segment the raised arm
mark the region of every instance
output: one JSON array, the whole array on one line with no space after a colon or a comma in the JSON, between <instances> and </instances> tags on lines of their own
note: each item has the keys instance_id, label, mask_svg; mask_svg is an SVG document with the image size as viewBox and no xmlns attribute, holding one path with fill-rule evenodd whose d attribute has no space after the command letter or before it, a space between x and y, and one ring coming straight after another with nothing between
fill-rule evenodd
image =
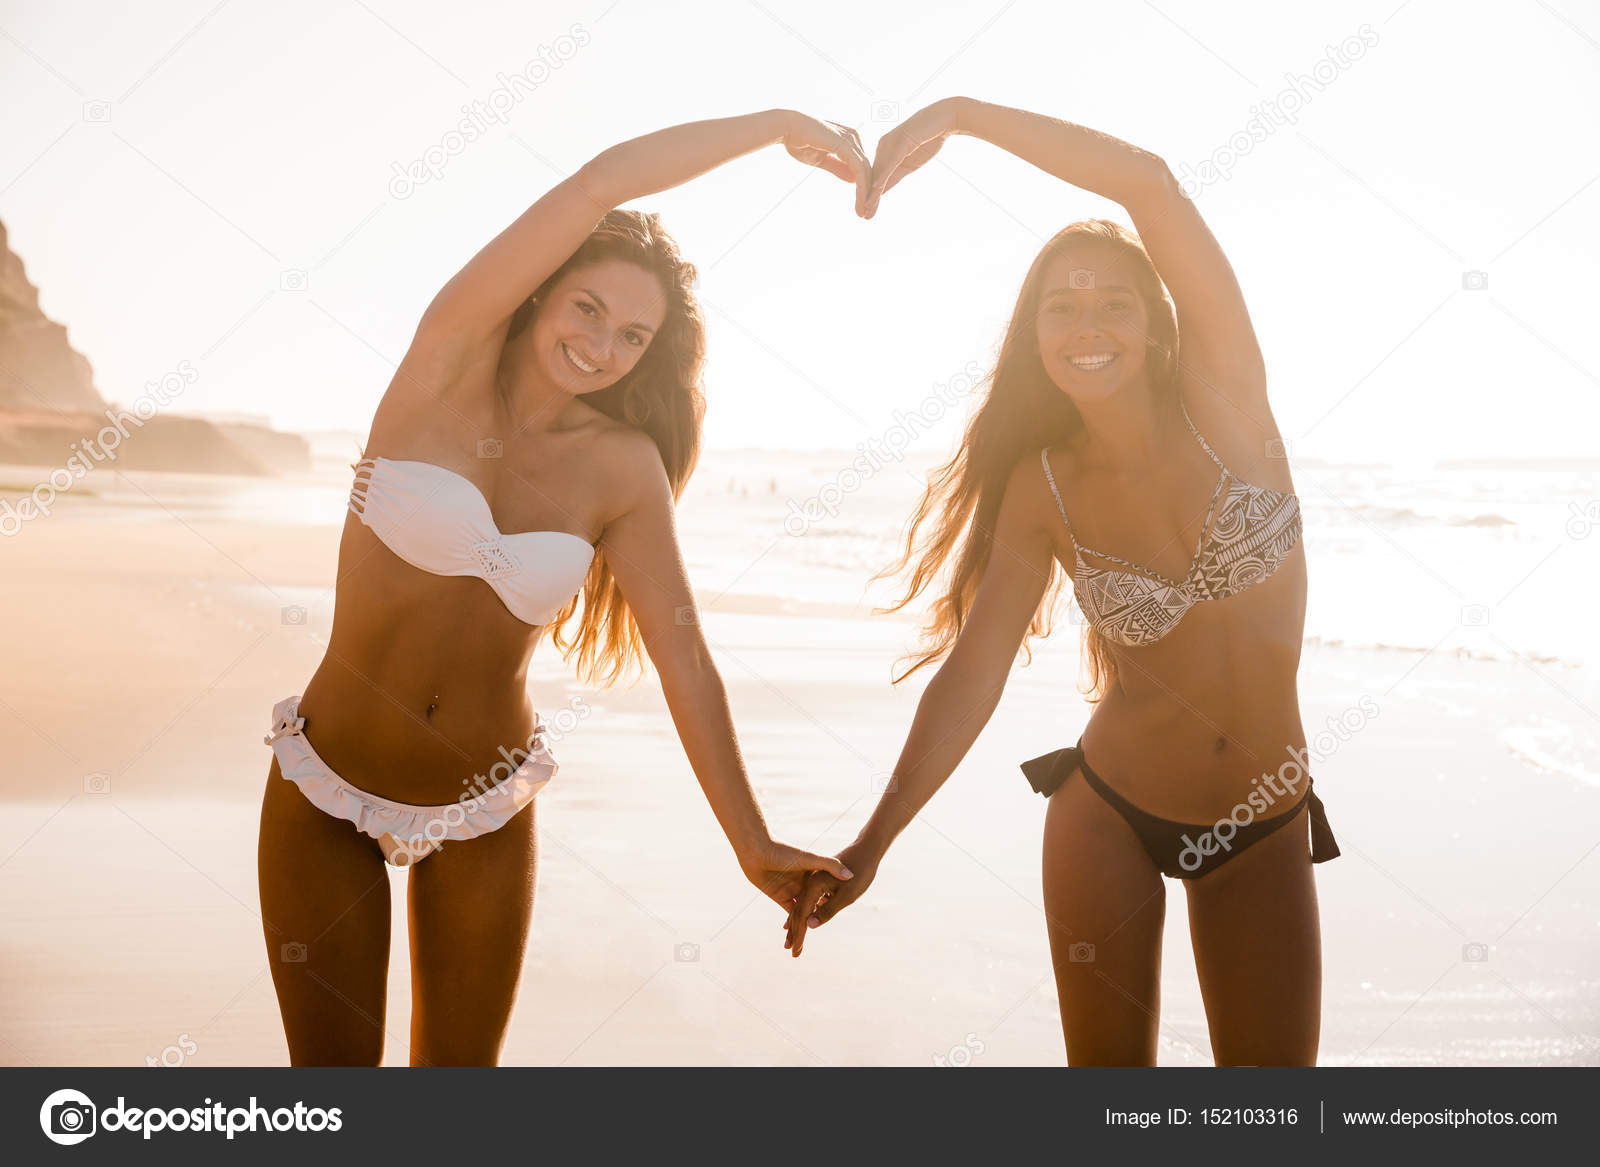
<instances>
[{"instance_id":1,"label":"raised arm","mask_svg":"<svg viewBox=\"0 0 1600 1167\"><path fill-rule=\"evenodd\" d=\"M997 707L1007 679L1051 577L1053 507L1036 457L1027 457L1013 470L1003 498L990 557L961 631L949 655L925 689L893 774L893 780L854 842L839 854L855 875L843 885L822 872L812 877L790 915L786 943L795 957L801 954L808 920L817 927L864 894L889 846L942 786L963 759Z\"/></svg>"},{"instance_id":2,"label":"raised arm","mask_svg":"<svg viewBox=\"0 0 1600 1167\"><path fill-rule=\"evenodd\" d=\"M1062 180L1123 205L1173 300L1179 321L1181 370L1258 418L1264 417L1266 394L1264 363L1239 283L1222 249L1162 158L1107 134L1055 118L965 98L949 98L922 109L879 140L866 214L871 218L883 193L932 158L945 138L958 133L982 138Z\"/></svg>"},{"instance_id":3,"label":"raised arm","mask_svg":"<svg viewBox=\"0 0 1600 1167\"><path fill-rule=\"evenodd\" d=\"M678 545L669 482L653 445L643 436L628 435L617 468L632 502L626 512L608 524L601 545L657 671L681 743L716 819L734 849L741 869L755 886L789 912L811 870L825 870L848 881L851 872L835 858L817 855L772 840L750 786L733 725L725 687L700 629L692 591Z\"/></svg>"},{"instance_id":4,"label":"raised arm","mask_svg":"<svg viewBox=\"0 0 1600 1167\"><path fill-rule=\"evenodd\" d=\"M509 318L516 308L570 257L607 212L629 201L675 187L735 158L781 140L793 157L857 184L857 210L863 208L870 169L853 130L826 124L792 110L771 111L673 126L609 147L540 198L485 246L439 291L423 316L412 348L447 366L461 360Z\"/></svg>"}]
</instances>

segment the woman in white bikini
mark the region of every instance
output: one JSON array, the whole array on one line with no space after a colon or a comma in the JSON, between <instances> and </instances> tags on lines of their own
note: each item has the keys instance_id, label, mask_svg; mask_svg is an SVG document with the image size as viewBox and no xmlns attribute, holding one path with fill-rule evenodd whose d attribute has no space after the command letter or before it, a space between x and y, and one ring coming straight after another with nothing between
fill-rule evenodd
<instances>
[{"instance_id":1,"label":"woman in white bikini","mask_svg":"<svg viewBox=\"0 0 1600 1167\"><path fill-rule=\"evenodd\" d=\"M854 132L784 110L674 126L609 148L540 199L481 251L433 298L376 413L340 545L334 621L326 654L303 693L274 707L258 861L265 938L293 1064L378 1064L384 1048L390 900L384 861L406 867L412 974L411 1065L495 1064L511 1013L529 932L536 866L535 792L557 772L525 685L529 659L548 628L584 678L607 684L649 652L689 761L746 877L787 910L812 868L849 876L840 862L773 841L747 781L722 682L701 634L674 527L674 508L699 452L703 331L690 267L653 216L615 209L771 143L854 184L859 212L871 171Z\"/></svg>"},{"instance_id":2,"label":"woman in white bikini","mask_svg":"<svg viewBox=\"0 0 1600 1167\"><path fill-rule=\"evenodd\" d=\"M855 873L847 883L818 872L790 914L785 944L798 956L806 935L866 891L887 848L958 766L996 706L1011 666L1030 635L1048 635L1059 564L1067 565L1085 625L1094 710L1078 744L1022 765L1033 787L1048 798L1043 855L1044 902L1067 1052L1071 1064L1155 1064L1166 876L1182 879L1215 1060L1220 1064L1314 1064L1320 1025L1320 933L1312 865L1339 854L1308 773L1296 686L1307 590L1300 510L1267 397L1263 359L1235 275L1215 240L1160 158L1079 125L965 99L947 99L917 113L879 142L868 205L935 154L951 132L981 137L1061 179L1123 205L1138 233L1102 219L1071 224L1047 243L1025 277L988 390L954 459L937 473L914 516L899 569L914 561L902 606L950 569L915 669L949 654L925 690L890 786L854 844L840 853Z\"/></svg>"}]
</instances>

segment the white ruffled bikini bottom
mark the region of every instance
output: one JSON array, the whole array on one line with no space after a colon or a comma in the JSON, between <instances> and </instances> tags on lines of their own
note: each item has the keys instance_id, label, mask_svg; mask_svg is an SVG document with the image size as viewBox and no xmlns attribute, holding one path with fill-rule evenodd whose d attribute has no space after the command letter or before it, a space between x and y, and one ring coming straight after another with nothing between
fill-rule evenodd
<instances>
[{"instance_id":1,"label":"white ruffled bikini bottom","mask_svg":"<svg viewBox=\"0 0 1600 1167\"><path fill-rule=\"evenodd\" d=\"M305 718L298 716L299 694L277 702L272 711L272 733L264 739L276 757L283 777L295 783L313 805L331 816L351 822L360 831L378 840L386 861L395 867L407 867L421 861L448 840L465 840L489 834L504 825L527 805L558 770L558 764L545 743L543 725L538 725L529 744L531 752L516 750L490 770L508 769L519 752L526 756L509 775L487 790L463 796L460 802L435 806L420 806L391 801L359 789L339 777L316 753L304 733Z\"/></svg>"}]
</instances>

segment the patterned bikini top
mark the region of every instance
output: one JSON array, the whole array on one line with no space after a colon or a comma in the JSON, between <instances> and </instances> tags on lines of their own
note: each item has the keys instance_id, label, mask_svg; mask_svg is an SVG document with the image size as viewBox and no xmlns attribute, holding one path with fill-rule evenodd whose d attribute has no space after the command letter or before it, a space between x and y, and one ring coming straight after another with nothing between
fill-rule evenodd
<instances>
[{"instance_id":1,"label":"patterned bikini top","mask_svg":"<svg viewBox=\"0 0 1600 1167\"><path fill-rule=\"evenodd\" d=\"M1092 626L1113 641L1131 647L1152 644L1172 631L1195 602L1228 598L1270 577L1298 543L1303 530L1299 502L1294 492L1273 490L1241 481L1232 474L1195 427L1180 399L1186 424L1221 471L1188 574L1180 583L1119 557L1081 546L1072 529L1047 458L1048 450L1041 450L1041 463L1062 518L1075 545L1074 595ZM1132 572L1092 567L1083 559L1084 553L1127 566Z\"/></svg>"}]
</instances>

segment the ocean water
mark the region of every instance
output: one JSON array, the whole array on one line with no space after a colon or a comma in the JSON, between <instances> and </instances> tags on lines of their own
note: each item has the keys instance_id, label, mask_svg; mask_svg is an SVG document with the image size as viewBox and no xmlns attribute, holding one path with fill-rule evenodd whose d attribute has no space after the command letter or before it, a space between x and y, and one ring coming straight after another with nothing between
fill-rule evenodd
<instances>
[{"instance_id":1,"label":"ocean water","mask_svg":"<svg viewBox=\"0 0 1600 1167\"><path fill-rule=\"evenodd\" d=\"M1600 464L1584 466L1486 465L1417 469L1296 463L1310 579L1306 641L1377 650L1428 650L1576 668L1592 666L1600 656L1600 623L1586 607L1600 574ZM698 590L724 604L770 602L780 610L826 608L863 614L894 596L893 582L871 580L897 556L905 528L933 462L925 457L873 464L855 451L790 452L713 450L705 453L679 507L680 540ZM276 481L197 474L97 472L55 498L52 514L70 517L81 498L105 504L95 510L139 522L192 519L323 525L343 522L350 471L344 456L321 458L314 474ZM0 467L0 499L15 500L42 475L37 467Z\"/></svg>"},{"instance_id":2,"label":"ocean water","mask_svg":"<svg viewBox=\"0 0 1600 1167\"><path fill-rule=\"evenodd\" d=\"M1600 464L1587 468L1448 468L1414 471L1379 467L1295 466L1295 479L1303 510L1310 582L1307 640L1357 647L1430 650L1445 639L1444 650L1487 657L1585 666L1600 654L1600 620L1584 617L1583 604L1600 574ZM903 527L922 491L927 462L892 463L869 478L850 472L852 453L715 452L707 455L680 508L684 544L701 587L741 594L852 605L881 602L893 589L869 584L870 576L896 558Z\"/></svg>"},{"instance_id":3,"label":"ocean water","mask_svg":"<svg viewBox=\"0 0 1600 1167\"><path fill-rule=\"evenodd\" d=\"M1539 696L1542 713L1532 717L1503 714L1501 695L1484 692L1479 677L1445 672L1428 676L1427 699L1471 733L1481 733L1533 770L1600 788L1600 621L1589 608L1600 573L1600 459L1586 465L1517 463L1408 467L1296 463L1292 469L1302 506L1309 581L1305 643L1308 654L1320 647L1354 651L1350 686L1385 690L1423 660L1488 660L1514 663L1514 683ZM854 471L856 452L826 453L708 453L680 508L683 544L698 588L724 603L766 597L799 610L808 605L863 614L895 597L892 583L870 577L893 562L931 461L890 462L869 477ZM1062 622L1056 639L1076 636L1072 623Z\"/></svg>"},{"instance_id":4,"label":"ocean water","mask_svg":"<svg viewBox=\"0 0 1600 1167\"><path fill-rule=\"evenodd\" d=\"M1504 729L1501 744L1532 767L1600 785L1600 624L1589 607L1600 573L1600 458L1588 463L1512 462L1407 467L1296 462L1292 468L1302 505L1309 576L1306 646L1356 650L1388 665L1424 655L1517 662L1530 686L1545 685L1552 695L1548 717ZM934 458L909 454L901 460L868 458L861 450L811 451L710 450L704 454L679 506L680 541L703 607L721 610L811 617L810 638L849 639L850 625L896 598L895 581L872 578L893 563ZM84 499L129 522L216 520L319 525L343 523L353 450L327 448L312 474L275 481L188 474L96 472L55 499L52 515L69 520ZM1444 710L1469 721L1482 706L1484 694L1436 683L1432 697ZM0 467L0 499L14 499L42 474L35 467ZM915 607L902 614L908 630L919 614ZM821 620L848 621L825 634ZM1065 620L1058 639L1075 634Z\"/></svg>"}]
</instances>

